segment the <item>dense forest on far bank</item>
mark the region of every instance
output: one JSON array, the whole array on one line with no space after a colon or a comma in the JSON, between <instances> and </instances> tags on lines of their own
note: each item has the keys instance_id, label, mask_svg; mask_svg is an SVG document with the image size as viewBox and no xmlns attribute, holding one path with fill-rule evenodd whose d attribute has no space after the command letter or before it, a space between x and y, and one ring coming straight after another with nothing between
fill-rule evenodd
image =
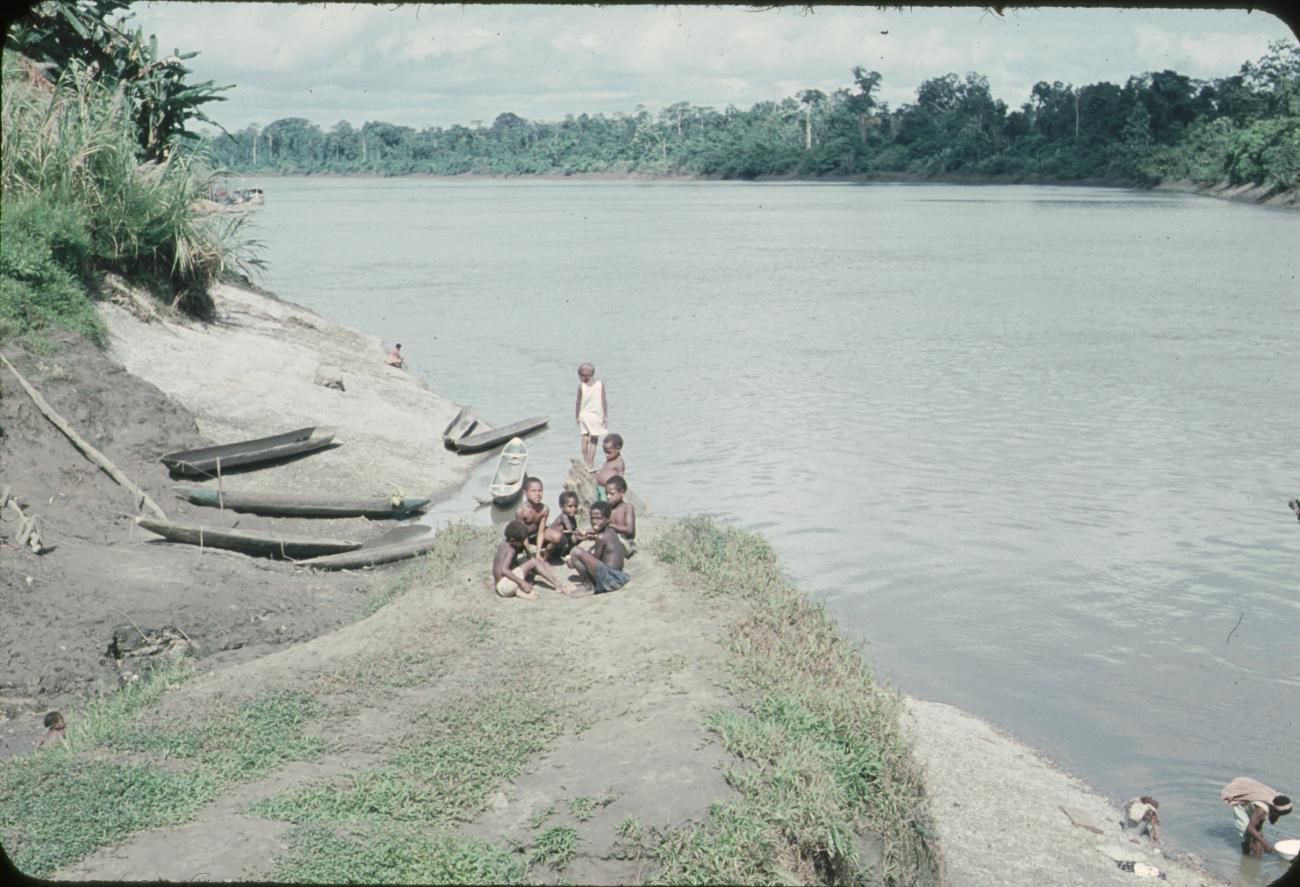
<instances>
[{"instance_id":1,"label":"dense forest on far bank","mask_svg":"<svg viewBox=\"0 0 1300 887\"><path fill-rule=\"evenodd\" d=\"M371 120L358 128L342 120L326 131L304 118L282 118L265 126L207 135L203 143L215 163L233 172L495 175L630 173L730 178L896 175L1153 183L1167 179L1255 185L1280 191L1300 187L1300 46L1278 40L1258 62L1246 62L1236 75L1203 82L1169 70L1132 76L1123 86L1103 82L1077 87L1059 82L1035 84L1029 101L1014 111L991 95L987 78L976 73L935 77L918 87L915 101L893 109L876 99L882 75L859 67L852 69L853 86L826 94L813 88L784 99L722 110L679 102L654 115L639 105L632 113L568 115L560 122L532 121L506 111L488 125L415 128Z\"/></svg>"}]
</instances>

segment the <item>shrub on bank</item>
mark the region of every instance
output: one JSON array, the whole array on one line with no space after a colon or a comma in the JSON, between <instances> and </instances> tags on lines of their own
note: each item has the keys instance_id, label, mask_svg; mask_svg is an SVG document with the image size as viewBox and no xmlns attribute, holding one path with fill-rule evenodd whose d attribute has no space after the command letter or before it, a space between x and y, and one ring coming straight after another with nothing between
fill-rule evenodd
<instances>
[{"instance_id":1,"label":"shrub on bank","mask_svg":"<svg viewBox=\"0 0 1300 887\"><path fill-rule=\"evenodd\" d=\"M87 67L71 64L53 86L30 63L11 51L4 51L2 164L4 236L0 265L0 335L11 336L58 324L100 337L90 303L97 274L112 271L184 310L201 315L212 309L208 290L226 271L249 273L259 265L256 242L244 237L245 216L204 212L200 203L215 177L198 155L176 152L162 162L142 162L130 105L120 91L101 84Z\"/></svg>"}]
</instances>

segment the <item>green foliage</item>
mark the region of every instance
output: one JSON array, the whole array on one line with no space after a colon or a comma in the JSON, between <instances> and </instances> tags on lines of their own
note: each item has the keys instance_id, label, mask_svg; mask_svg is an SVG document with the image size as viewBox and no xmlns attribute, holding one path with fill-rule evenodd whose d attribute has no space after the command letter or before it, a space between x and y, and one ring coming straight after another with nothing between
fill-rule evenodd
<instances>
[{"instance_id":1,"label":"green foliage","mask_svg":"<svg viewBox=\"0 0 1300 887\"><path fill-rule=\"evenodd\" d=\"M852 69L852 84L828 94L808 88L789 98L721 111L678 101L655 116L639 107L632 113L568 115L563 121L530 121L506 110L489 125L413 128L371 120L358 129L343 121L327 132L298 117L211 138L210 148L223 164L240 171L413 173L514 175L600 173L675 174L748 179L770 176L881 175L1037 177L1064 180L1098 179L1145 184L1203 166L1180 152L1190 149L1196 128L1223 119L1231 120L1242 140L1229 151L1234 180L1286 187L1294 178L1294 151L1290 150L1300 108L1300 48L1279 41L1258 63L1246 63L1236 76L1201 82L1169 70L1132 76L1123 86L1105 82L1077 86L1060 82L1035 84L1028 102L1016 111L992 97L985 76L948 74L921 83L914 102L892 109L875 99L881 75L858 66Z\"/></svg>"},{"instance_id":2,"label":"green foliage","mask_svg":"<svg viewBox=\"0 0 1300 887\"><path fill-rule=\"evenodd\" d=\"M115 271L131 281L165 293L173 303L200 315L211 309L208 288L227 270L248 274L261 265L257 243L243 235L244 215L204 213L197 201L207 194L213 174L201 165L199 154L179 154L163 162L140 162L130 117L132 110L121 94L100 82L89 67L71 62L52 88L29 82L24 61L9 51L4 52L3 159L4 214L19 213L36 228L26 239L5 237L4 252L16 255L4 268L5 299L0 311L9 327L17 316L29 328L53 322L93 332L84 284L96 272ZM79 297L73 295L73 281L83 287Z\"/></svg>"},{"instance_id":3,"label":"green foliage","mask_svg":"<svg viewBox=\"0 0 1300 887\"><path fill-rule=\"evenodd\" d=\"M585 822L594 817L597 811L613 802L617 798L613 793L607 792L597 797L580 796L569 801L570 812L577 821Z\"/></svg>"},{"instance_id":4,"label":"green foliage","mask_svg":"<svg viewBox=\"0 0 1300 887\"><path fill-rule=\"evenodd\" d=\"M193 674L189 660L177 659L149 670L145 677L127 684L116 691L99 696L69 715L64 745L73 750L87 749L109 742L129 729L136 719L157 706L163 694L187 680Z\"/></svg>"},{"instance_id":5,"label":"green foliage","mask_svg":"<svg viewBox=\"0 0 1300 887\"><path fill-rule=\"evenodd\" d=\"M576 854L579 841L578 833L572 826L555 826L540 834L533 842L529 857L529 865L545 865L557 871L566 867Z\"/></svg>"},{"instance_id":6,"label":"green foliage","mask_svg":"<svg viewBox=\"0 0 1300 887\"><path fill-rule=\"evenodd\" d=\"M32 877L49 877L55 870L135 831L185 821L216 794L216 784L209 775L198 772L175 773L151 763L124 763L91 759L58 749L0 763L0 841L16 867Z\"/></svg>"},{"instance_id":7,"label":"green foliage","mask_svg":"<svg viewBox=\"0 0 1300 887\"><path fill-rule=\"evenodd\" d=\"M196 53L159 55L156 37L145 41L141 29L129 30L128 0L47 0L30 9L6 34L6 46L38 63L55 82L74 68L84 68L91 77L116 89L129 107L135 142L145 158L157 162L165 160L181 140L198 138L186 128L191 121L211 122L200 106L225 99L219 93L231 87L217 87L210 81L190 85L185 78L192 72L182 64Z\"/></svg>"},{"instance_id":8,"label":"green foliage","mask_svg":"<svg viewBox=\"0 0 1300 887\"><path fill-rule=\"evenodd\" d=\"M298 827L288 834L289 853L276 859L272 879L280 883L461 884L502 884L523 883L525 873L508 849L474 838L444 833L431 837L413 828L388 824L357 825L341 835L327 827L316 825Z\"/></svg>"},{"instance_id":9,"label":"green foliage","mask_svg":"<svg viewBox=\"0 0 1300 887\"><path fill-rule=\"evenodd\" d=\"M662 867L658 877L668 883L771 882L889 883L910 880L919 871L935 868L937 851L930 840L923 786L898 722L901 703L897 695L875 683L858 648L844 639L820 605L811 603L785 580L772 547L762 537L696 517L677 523L657 539L655 555L690 572L708 595L740 595L751 602L751 611L733 630L730 640L736 670L750 696L744 712L716 712L707 724L739 762L725 772L741 800L713 807L706 822L638 831L638 839ZM866 858L861 847L879 842L880 860Z\"/></svg>"},{"instance_id":10,"label":"green foliage","mask_svg":"<svg viewBox=\"0 0 1300 887\"><path fill-rule=\"evenodd\" d=\"M63 326L81 333L101 346L105 341L105 330L91 303L82 276L89 263L90 240L85 219L78 206L43 197L6 199L0 205L0 241L4 242L0 254L0 339L36 332L48 326Z\"/></svg>"},{"instance_id":11,"label":"green foliage","mask_svg":"<svg viewBox=\"0 0 1300 887\"><path fill-rule=\"evenodd\" d=\"M430 709L417 717L421 729L401 742L398 752L385 764L352 772L342 788L330 782L315 783L254 805L251 813L298 823L373 819L441 823L481 810L487 796L503 781L516 777L527 761L547 747L551 741L576 723L575 713L566 703L563 688L529 676L523 668L504 679L505 686L493 693L463 699Z\"/></svg>"}]
</instances>

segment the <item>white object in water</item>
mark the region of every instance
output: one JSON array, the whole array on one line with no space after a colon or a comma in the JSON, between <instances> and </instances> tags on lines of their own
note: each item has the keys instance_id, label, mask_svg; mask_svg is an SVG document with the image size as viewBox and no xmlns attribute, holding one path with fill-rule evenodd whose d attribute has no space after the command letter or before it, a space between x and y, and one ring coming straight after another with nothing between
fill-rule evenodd
<instances>
[{"instance_id":1,"label":"white object in water","mask_svg":"<svg viewBox=\"0 0 1300 887\"><path fill-rule=\"evenodd\" d=\"M1279 856L1286 860L1291 860L1300 854L1300 839L1286 839L1274 843L1274 847Z\"/></svg>"}]
</instances>

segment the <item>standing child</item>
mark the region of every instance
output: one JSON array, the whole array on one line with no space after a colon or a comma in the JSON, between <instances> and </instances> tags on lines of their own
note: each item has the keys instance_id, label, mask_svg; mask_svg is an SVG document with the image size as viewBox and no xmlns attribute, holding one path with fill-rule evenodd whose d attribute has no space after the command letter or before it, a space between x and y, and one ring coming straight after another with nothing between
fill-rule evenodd
<instances>
[{"instance_id":1,"label":"standing child","mask_svg":"<svg viewBox=\"0 0 1300 887\"><path fill-rule=\"evenodd\" d=\"M591 586L593 593L603 593L617 590L627 583L631 577L623 571L624 553L615 532L608 524L611 511L609 502L596 502L591 506L590 513L591 526L595 541L590 552L579 548L573 549L566 563L577 572L583 581Z\"/></svg>"},{"instance_id":2,"label":"standing child","mask_svg":"<svg viewBox=\"0 0 1300 887\"><path fill-rule=\"evenodd\" d=\"M636 525L635 510L631 502L626 500L627 484L622 476L616 475L607 480L605 486L611 511L609 526L616 534L627 556L630 557L636 553Z\"/></svg>"},{"instance_id":3,"label":"standing child","mask_svg":"<svg viewBox=\"0 0 1300 887\"><path fill-rule=\"evenodd\" d=\"M596 487L596 501L604 501L608 498L604 484L614 476L625 476L625 464L621 454L623 442L620 434L610 432L603 441L602 446L606 461L597 474L595 479Z\"/></svg>"},{"instance_id":4,"label":"standing child","mask_svg":"<svg viewBox=\"0 0 1300 887\"><path fill-rule=\"evenodd\" d=\"M595 472L595 460L598 438L606 433L607 407L603 381L594 380L594 366L590 363L585 362L579 366L577 371L580 382L578 387L575 408L575 417L581 433L581 451L588 471Z\"/></svg>"}]
</instances>

